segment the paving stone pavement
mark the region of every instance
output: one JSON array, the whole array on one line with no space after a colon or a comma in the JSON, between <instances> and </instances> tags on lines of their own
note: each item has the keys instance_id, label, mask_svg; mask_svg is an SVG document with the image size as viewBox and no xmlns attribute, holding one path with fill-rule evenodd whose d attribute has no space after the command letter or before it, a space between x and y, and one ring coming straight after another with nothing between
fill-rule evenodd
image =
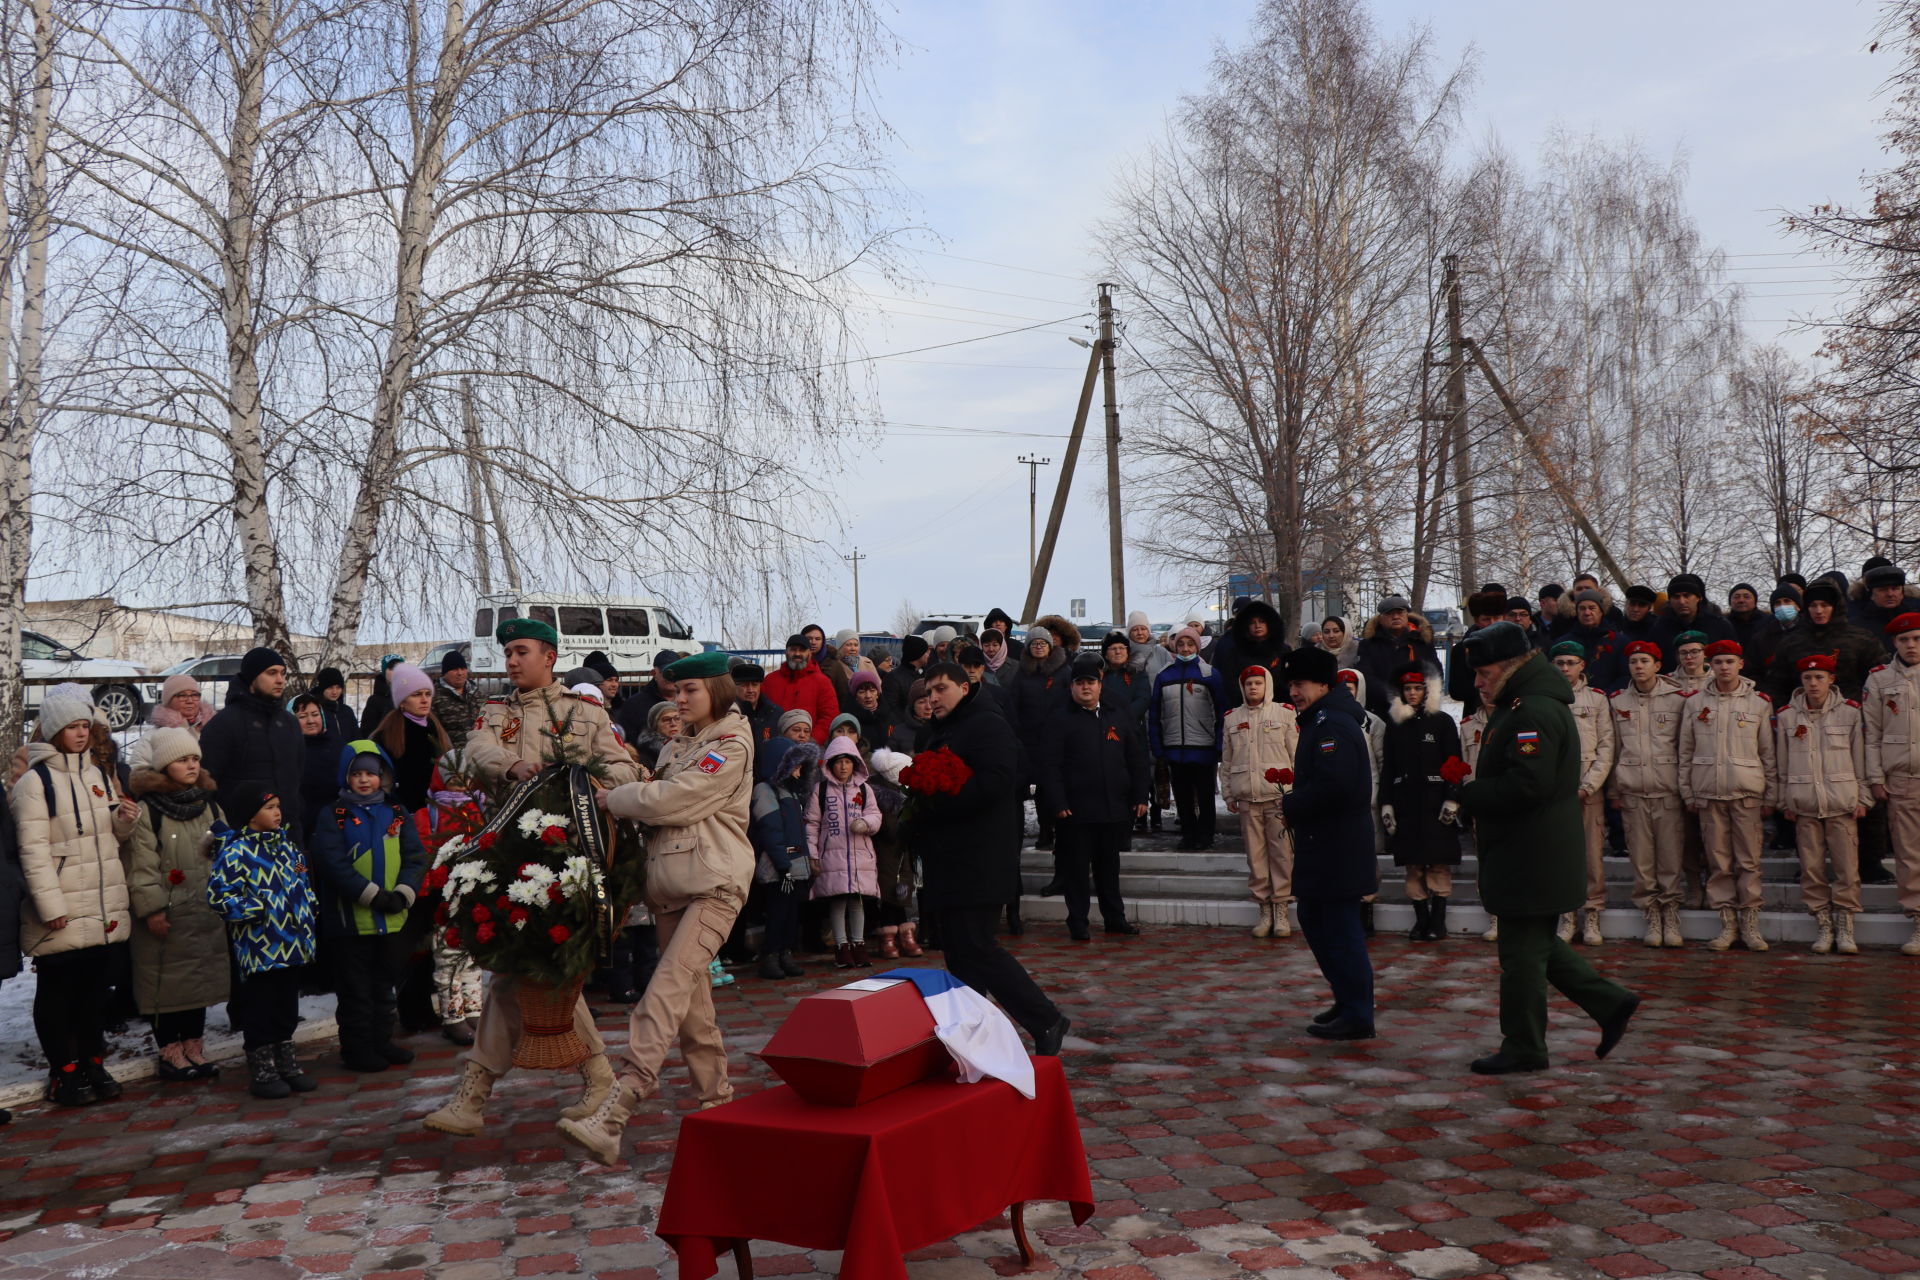
<instances>
[{"instance_id":1,"label":"paving stone pavement","mask_svg":"<svg viewBox=\"0 0 1920 1280\"><path fill-rule=\"evenodd\" d=\"M1592 1060L1595 1033L1569 1005L1554 1005L1555 1069L1538 1075L1482 1080L1465 1067L1495 1045L1492 948L1466 940L1428 946L1377 938L1381 1037L1369 1043L1328 1046L1300 1032L1325 995L1299 936L1265 944L1231 931L1175 928L1075 945L1045 925L1013 945L1076 1021L1066 1055L1100 1203L1094 1220L1076 1229L1057 1204L1029 1215L1049 1256L1034 1266L1100 1280L1186 1280L1277 1275L1344 1280L1697 1276L1717 1280L1821 1280L1920 1275L1920 964L1883 952L1850 957L1605 947L1604 968L1648 997L1630 1035L1608 1063ZM323 1056L320 1091L282 1103L247 1098L237 1077L212 1085L134 1084L119 1101L76 1112L30 1111L0 1132L0 1276L245 1277L269 1280L312 1274L464 1280L540 1275L642 1280L675 1273L672 1255L651 1234L686 1093L683 1073L668 1072L665 1105L631 1127L628 1163L609 1170L570 1159L552 1129L554 1103L574 1081L518 1072L496 1091L489 1134L462 1141L422 1131L417 1120L441 1101L457 1065L452 1046L423 1035L413 1068L354 1077ZM815 965L809 979L774 984L744 974L716 995L742 1092L771 1082L753 1057L799 995L845 979ZM907 1268L915 1280L983 1280L1020 1271L1004 1220L916 1253ZM761 1241L755 1249L759 1275L833 1275L838 1257ZM777 1194L781 1171L741 1170L742 1194ZM617 1044L625 1024L609 1010L601 1024Z\"/></svg>"}]
</instances>

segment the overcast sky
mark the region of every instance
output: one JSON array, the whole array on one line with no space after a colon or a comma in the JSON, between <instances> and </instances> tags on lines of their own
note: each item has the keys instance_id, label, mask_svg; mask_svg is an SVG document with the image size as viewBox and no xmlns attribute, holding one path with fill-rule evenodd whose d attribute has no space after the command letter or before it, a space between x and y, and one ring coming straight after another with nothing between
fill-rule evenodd
<instances>
[{"instance_id":1,"label":"overcast sky","mask_svg":"<svg viewBox=\"0 0 1920 1280\"><path fill-rule=\"evenodd\" d=\"M898 136L897 173L919 199L921 291L904 295L874 276L861 279L878 296L865 337L873 354L919 347L1087 313L1046 328L872 364L888 433L832 481L845 522L841 551L860 548L863 628L886 629L904 598L926 611L1019 609L1027 581L1027 469L1015 463L1022 451L1055 458L1041 473L1043 522L1087 355L1066 336L1087 333L1095 280L1091 227L1106 212L1113 176L1160 128L1180 95L1203 88L1212 48L1244 38L1252 0L1087 5L1056 0L902 1L893 26L908 48L880 85L880 108ZM1530 158L1553 125L1642 139L1657 157L1683 153L1690 163L1692 204L1706 241L1732 254L1736 277L1752 286L1750 334L1810 351L1813 341L1791 330L1835 295L1830 271L1803 260L1777 227L1780 210L1856 197L1861 172L1879 163L1876 89L1891 60L1864 52L1879 5L1848 0L1619 0L1604 6L1517 0L1378 0L1373 11L1387 33L1429 24L1449 60L1475 49L1477 72L1464 130ZM1086 452L1042 609L1063 611L1070 597L1087 597L1090 623L1109 614L1101 454ZM1166 619L1195 607L1192 594L1169 589L1146 554L1128 548L1129 604ZM830 629L853 622L851 572L819 583L820 619Z\"/></svg>"}]
</instances>

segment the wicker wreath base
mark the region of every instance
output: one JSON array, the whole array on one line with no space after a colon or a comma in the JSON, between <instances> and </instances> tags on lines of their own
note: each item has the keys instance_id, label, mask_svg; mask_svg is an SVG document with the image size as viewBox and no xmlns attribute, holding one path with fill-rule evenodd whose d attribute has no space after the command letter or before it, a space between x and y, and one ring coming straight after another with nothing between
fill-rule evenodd
<instances>
[{"instance_id":1,"label":"wicker wreath base","mask_svg":"<svg viewBox=\"0 0 1920 1280\"><path fill-rule=\"evenodd\" d=\"M522 1033L513 1053L512 1063L515 1067L544 1070L557 1070L577 1067L592 1051L574 1030L574 1012L585 983L585 976L564 984L554 985L528 980L516 981L514 994L521 1017Z\"/></svg>"}]
</instances>

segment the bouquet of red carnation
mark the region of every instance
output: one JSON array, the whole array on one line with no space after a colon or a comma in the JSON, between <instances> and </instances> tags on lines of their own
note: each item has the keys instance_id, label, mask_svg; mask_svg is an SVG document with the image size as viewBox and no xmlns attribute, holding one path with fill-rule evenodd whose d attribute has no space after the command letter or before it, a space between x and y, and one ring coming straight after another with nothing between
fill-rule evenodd
<instances>
[{"instance_id":1,"label":"bouquet of red carnation","mask_svg":"<svg viewBox=\"0 0 1920 1280\"><path fill-rule=\"evenodd\" d=\"M1440 767L1440 774L1443 780L1450 785L1458 785L1467 779L1472 772L1471 766L1458 756L1449 756Z\"/></svg>"},{"instance_id":2,"label":"bouquet of red carnation","mask_svg":"<svg viewBox=\"0 0 1920 1280\"><path fill-rule=\"evenodd\" d=\"M918 754L900 773L900 782L910 791L919 795L955 796L973 776L973 771L963 759L949 749L944 747Z\"/></svg>"},{"instance_id":3,"label":"bouquet of red carnation","mask_svg":"<svg viewBox=\"0 0 1920 1280\"><path fill-rule=\"evenodd\" d=\"M1294 775L1292 770L1288 768L1269 768L1264 772L1264 777L1267 782L1284 787L1291 786L1294 780Z\"/></svg>"}]
</instances>

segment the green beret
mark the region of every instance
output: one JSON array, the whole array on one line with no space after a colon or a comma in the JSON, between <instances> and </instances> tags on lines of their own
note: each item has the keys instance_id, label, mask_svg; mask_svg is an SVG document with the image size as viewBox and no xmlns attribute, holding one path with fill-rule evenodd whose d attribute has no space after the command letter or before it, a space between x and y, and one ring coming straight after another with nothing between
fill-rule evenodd
<instances>
[{"instance_id":1,"label":"green beret","mask_svg":"<svg viewBox=\"0 0 1920 1280\"><path fill-rule=\"evenodd\" d=\"M716 649L702 652L683 658L669 666L665 672L667 679L675 681L725 675L729 673L729 654L722 650Z\"/></svg>"},{"instance_id":2,"label":"green beret","mask_svg":"<svg viewBox=\"0 0 1920 1280\"><path fill-rule=\"evenodd\" d=\"M1675 649L1690 644L1699 644L1704 646L1709 642L1706 633L1696 630L1689 630L1680 633L1675 637L1674 644Z\"/></svg>"},{"instance_id":3,"label":"green beret","mask_svg":"<svg viewBox=\"0 0 1920 1280\"><path fill-rule=\"evenodd\" d=\"M496 641L503 646L517 640L536 640L557 649L558 645L557 632L551 624L528 618L513 618L501 621L495 630Z\"/></svg>"},{"instance_id":4,"label":"green beret","mask_svg":"<svg viewBox=\"0 0 1920 1280\"><path fill-rule=\"evenodd\" d=\"M1562 656L1573 656L1578 657L1585 661L1588 656L1586 648L1581 642L1571 639L1567 639L1554 644L1549 651L1549 657L1556 658Z\"/></svg>"}]
</instances>

